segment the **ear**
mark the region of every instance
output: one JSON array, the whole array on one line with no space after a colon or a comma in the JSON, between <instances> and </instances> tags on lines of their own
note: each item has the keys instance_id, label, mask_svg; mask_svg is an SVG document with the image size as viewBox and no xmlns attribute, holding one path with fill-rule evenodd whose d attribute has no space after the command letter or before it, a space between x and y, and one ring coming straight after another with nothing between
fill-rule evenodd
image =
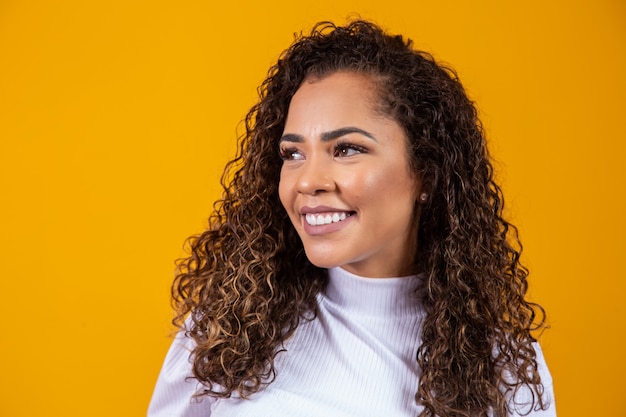
<instances>
[{"instance_id":1,"label":"ear","mask_svg":"<svg viewBox=\"0 0 626 417\"><path fill-rule=\"evenodd\" d=\"M423 205L427 203L430 196L429 192L429 188L427 184L425 184L425 181L423 177L420 177L417 186L417 198L416 200L418 204Z\"/></svg>"},{"instance_id":2,"label":"ear","mask_svg":"<svg viewBox=\"0 0 626 417\"><path fill-rule=\"evenodd\" d=\"M420 172L419 180L417 184L417 195L416 202L421 205L428 203L431 197L431 191L433 190L435 181L433 181L430 177L425 171Z\"/></svg>"}]
</instances>

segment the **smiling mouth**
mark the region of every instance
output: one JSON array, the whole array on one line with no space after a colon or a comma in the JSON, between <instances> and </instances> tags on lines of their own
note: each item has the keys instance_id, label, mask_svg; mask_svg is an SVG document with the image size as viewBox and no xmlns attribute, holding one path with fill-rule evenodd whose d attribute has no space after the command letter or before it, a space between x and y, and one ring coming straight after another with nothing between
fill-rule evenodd
<instances>
[{"instance_id":1,"label":"smiling mouth","mask_svg":"<svg viewBox=\"0 0 626 417\"><path fill-rule=\"evenodd\" d=\"M308 225L313 226L317 226L340 222L353 215L353 212L336 212L332 213L309 213L305 215L305 220Z\"/></svg>"}]
</instances>

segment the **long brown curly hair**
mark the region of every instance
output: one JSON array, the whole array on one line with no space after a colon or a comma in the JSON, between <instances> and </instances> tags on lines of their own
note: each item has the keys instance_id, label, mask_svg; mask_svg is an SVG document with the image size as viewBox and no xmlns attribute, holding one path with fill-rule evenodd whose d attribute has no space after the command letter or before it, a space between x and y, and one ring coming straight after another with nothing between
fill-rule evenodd
<instances>
[{"instance_id":1,"label":"long brown curly hair","mask_svg":"<svg viewBox=\"0 0 626 417\"><path fill-rule=\"evenodd\" d=\"M193 355L193 374L206 388L197 395L228 397L235 393L244 397L262 389L275 378L274 358L302 320L315 319L317 293L325 287L328 274L308 261L301 242L278 198L278 185L282 161L277 150L291 99L306 77L322 77L337 71L350 71L371 76L377 83L381 110L399 122L406 131L412 156L411 164L428 189L429 198L421 211L415 266L424 276L421 292L426 313L420 346L416 340L415 357L421 371L416 401L425 407L422 416L488 416L507 416L511 397L520 389L530 389L535 400L533 407L544 408L543 393L531 332L544 327L545 315L541 307L525 300L528 270L520 263L521 245L515 227L502 218L503 195L495 181L478 114L453 70L435 62L430 54L412 49L412 41L389 35L372 23L359 20L340 28L329 22L318 23L308 35L301 35L282 55L259 89L260 101L248 112L237 158L229 163L222 180L224 197L216 203L205 232L189 240L190 257L178 261L178 271L172 290L177 315L174 321L196 344Z\"/></svg>"}]
</instances>

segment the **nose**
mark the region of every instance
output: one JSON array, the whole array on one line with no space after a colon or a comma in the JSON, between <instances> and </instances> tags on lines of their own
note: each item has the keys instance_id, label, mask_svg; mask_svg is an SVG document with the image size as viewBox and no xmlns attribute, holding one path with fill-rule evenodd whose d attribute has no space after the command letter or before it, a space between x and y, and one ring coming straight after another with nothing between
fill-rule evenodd
<instances>
[{"instance_id":1,"label":"nose","mask_svg":"<svg viewBox=\"0 0 626 417\"><path fill-rule=\"evenodd\" d=\"M335 189L335 182L333 178L332 170L330 166L322 161L321 158L313 157L315 158L309 158L300 168L296 186L298 193L313 195L323 192L331 191Z\"/></svg>"}]
</instances>

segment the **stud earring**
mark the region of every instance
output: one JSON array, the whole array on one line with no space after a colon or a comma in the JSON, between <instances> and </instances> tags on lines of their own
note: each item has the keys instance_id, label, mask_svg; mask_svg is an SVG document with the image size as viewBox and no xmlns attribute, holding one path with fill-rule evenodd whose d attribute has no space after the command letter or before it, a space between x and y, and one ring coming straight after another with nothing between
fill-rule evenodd
<instances>
[{"instance_id":1,"label":"stud earring","mask_svg":"<svg viewBox=\"0 0 626 417\"><path fill-rule=\"evenodd\" d=\"M426 202L427 198L428 198L428 194L426 192L422 192L424 193L421 193L419 197L421 203Z\"/></svg>"}]
</instances>

